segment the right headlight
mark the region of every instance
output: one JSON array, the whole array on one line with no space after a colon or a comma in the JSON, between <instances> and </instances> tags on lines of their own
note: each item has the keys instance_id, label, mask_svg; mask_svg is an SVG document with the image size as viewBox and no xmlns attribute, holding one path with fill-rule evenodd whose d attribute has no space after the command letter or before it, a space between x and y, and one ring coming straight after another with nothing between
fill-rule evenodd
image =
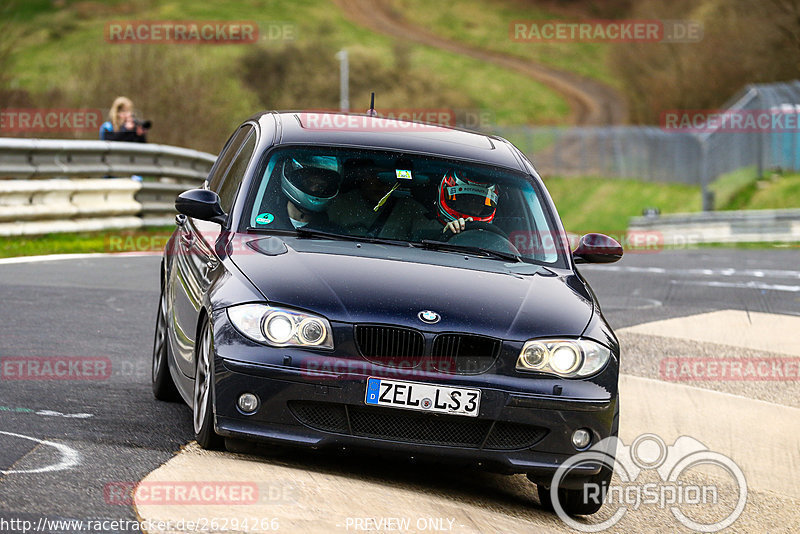
<instances>
[{"instance_id":1,"label":"right headlight","mask_svg":"<svg viewBox=\"0 0 800 534\"><path fill-rule=\"evenodd\" d=\"M516 369L524 371L535 371L552 374L568 378L589 376L597 372L605 366L611 355L610 349L596 342L585 339L541 339L527 341L520 352L516 364Z\"/></svg>"},{"instance_id":2,"label":"right headlight","mask_svg":"<svg viewBox=\"0 0 800 534\"><path fill-rule=\"evenodd\" d=\"M277 307L264 304L246 304L229 307L226 311L231 322L242 334L255 341L279 347L296 346L333 349L333 341L330 324L324 317L319 316L284 307Z\"/></svg>"}]
</instances>

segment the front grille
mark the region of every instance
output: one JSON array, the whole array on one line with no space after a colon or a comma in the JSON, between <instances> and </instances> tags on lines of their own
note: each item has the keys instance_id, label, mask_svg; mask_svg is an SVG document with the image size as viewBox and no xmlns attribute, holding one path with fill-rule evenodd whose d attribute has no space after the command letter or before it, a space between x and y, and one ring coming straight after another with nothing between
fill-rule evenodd
<instances>
[{"instance_id":1,"label":"front grille","mask_svg":"<svg viewBox=\"0 0 800 534\"><path fill-rule=\"evenodd\" d=\"M422 361L424 352L424 338L420 332L412 329L375 325L357 325L355 329L356 344L361 354L371 362L390 367L405 368L414 368Z\"/></svg>"},{"instance_id":2,"label":"front grille","mask_svg":"<svg viewBox=\"0 0 800 534\"><path fill-rule=\"evenodd\" d=\"M492 366L499 353L501 345L500 340L482 336L462 334L443 334L436 337L434 341L432 353L434 363L438 371L467 375L484 373Z\"/></svg>"},{"instance_id":3,"label":"front grille","mask_svg":"<svg viewBox=\"0 0 800 534\"><path fill-rule=\"evenodd\" d=\"M458 416L425 414L390 408L358 406L347 406L340 404L303 401L294 401L289 403L290 410L297 420L307 426L321 431L402 442L500 450L517 450L531 447L547 434L547 429L518 423L498 422L493 425L491 421Z\"/></svg>"},{"instance_id":4,"label":"front grille","mask_svg":"<svg viewBox=\"0 0 800 534\"><path fill-rule=\"evenodd\" d=\"M415 443L444 445L479 448L491 425L491 421L479 420L468 420L464 417L454 416L435 416L405 412L389 408L353 407L349 409L353 435Z\"/></svg>"}]
</instances>

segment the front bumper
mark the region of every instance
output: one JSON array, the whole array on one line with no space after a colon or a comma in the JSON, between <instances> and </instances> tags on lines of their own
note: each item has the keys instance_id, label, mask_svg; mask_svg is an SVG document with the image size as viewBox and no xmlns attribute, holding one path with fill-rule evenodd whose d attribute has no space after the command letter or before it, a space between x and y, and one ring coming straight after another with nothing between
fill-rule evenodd
<instances>
[{"instance_id":1,"label":"front bumper","mask_svg":"<svg viewBox=\"0 0 800 534\"><path fill-rule=\"evenodd\" d=\"M318 375L288 367L247 363L217 357L215 368L215 430L222 436L311 447L316 449L344 447L355 449L366 448L410 456L430 457L474 466L501 473L527 473L532 480L547 483L561 464L576 452L570 441L571 433L578 428L590 428L594 443L611 435L617 404L616 397L603 400L557 398L492 387L481 387L482 398L478 417L439 415L392 408L368 406L364 403L367 375L350 373L336 376ZM256 393L261 403L256 413L245 416L236 406L236 399L244 392ZM584 478L599 473L599 467L588 466L581 470L572 471L566 485L583 483ZM427 378L417 381L457 386L465 378L448 375L437 381ZM478 377L469 377L473 388Z\"/></svg>"},{"instance_id":2,"label":"front bumper","mask_svg":"<svg viewBox=\"0 0 800 534\"><path fill-rule=\"evenodd\" d=\"M232 327L223 309L213 313L214 351L214 395L215 431L222 436L320 449L333 448L364 449L470 465L501 473L526 473L535 482L549 483L557 467L577 452L570 440L575 429L586 428L592 433L592 445L616 433L618 406L618 361L616 356L600 373L588 379L566 379L550 376L523 376L513 371L513 364L522 344L505 346L493 371L472 375L406 371L372 364L363 359L352 341L352 324L332 323L337 344L334 352L269 347L250 341ZM365 405L366 381L371 376L397 380L481 389L479 417L434 414L401 409ZM579 487L587 478L600 472L600 466L586 465L571 471L563 487ZM237 407L237 398L246 391L258 395L261 405L253 415L244 415Z\"/></svg>"}]
</instances>

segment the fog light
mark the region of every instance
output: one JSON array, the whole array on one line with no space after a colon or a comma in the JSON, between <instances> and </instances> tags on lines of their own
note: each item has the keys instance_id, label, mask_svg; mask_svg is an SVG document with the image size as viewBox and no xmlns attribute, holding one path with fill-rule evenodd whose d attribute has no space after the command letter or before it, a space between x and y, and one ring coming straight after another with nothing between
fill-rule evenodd
<instances>
[{"instance_id":1,"label":"fog light","mask_svg":"<svg viewBox=\"0 0 800 534\"><path fill-rule=\"evenodd\" d=\"M587 429L578 429L573 432L572 436L572 440L573 446L577 449L582 449L586 448L589 444L591 440L591 432Z\"/></svg>"},{"instance_id":2,"label":"fog light","mask_svg":"<svg viewBox=\"0 0 800 534\"><path fill-rule=\"evenodd\" d=\"M243 413L247 414L251 414L255 412L259 406L259 400L257 396L251 393L243 393L238 399L237 403L239 408Z\"/></svg>"}]
</instances>

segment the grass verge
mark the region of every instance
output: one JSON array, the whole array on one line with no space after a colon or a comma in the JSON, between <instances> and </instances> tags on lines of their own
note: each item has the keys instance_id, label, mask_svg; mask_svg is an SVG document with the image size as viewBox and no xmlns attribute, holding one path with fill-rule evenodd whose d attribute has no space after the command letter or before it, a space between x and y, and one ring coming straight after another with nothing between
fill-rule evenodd
<instances>
[{"instance_id":1,"label":"grass verge","mask_svg":"<svg viewBox=\"0 0 800 534\"><path fill-rule=\"evenodd\" d=\"M590 232L598 232L616 235L624 235L627 230L630 217L641 215L643 209L653 207L659 208L662 214L697 211L701 210L700 187L680 184L668 184L604 178L550 178L545 179L545 184L551 194L567 231L584 234Z\"/></svg>"},{"instance_id":2,"label":"grass verge","mask_svg":"<svg viewBox=\"0 0 800 534\"><path fill-rule=\"evenodd\" d=\"M564 18L531 3L524 3L517 0L502 0L489 3L485 0L470 0L421 2L417 0L394 0L393 9L410 22L437 35L466 44L527 59L563 70L569 71L616 86L618 81L607 66L606 57L610 49L608 44L575 41L571 42L534 42L512 39L511 26L513 22L541 21Z\"/></svg>"},{"instance_id":3,"label":"grass verge","mask_svg":"<svg viewBox=\"0 0 800 534\"><path fill-rule=\"evenodd\" d=\"M323 33L330 58L343 48L370 52L367 56L388 65L392 63L397 42L351 23L335 5L323 0L254 0L248 3L225 0L206 4L185 0L159 4L119 0L100 5L80 2L54 9L50 2L32 0L19 9L13 23L21 32L11 71L17 87L39 94L58 86L68 95L81 95L86 81L76 74L87 57L100 57L105 50L135 46L146 47L155 45L122 45L105 42L104 31L107 22L125 20L223 20L256 21L263 29L274 23L287 23L295 26L296 40L288 42L261 42L260 45L276 49L316 39ZM570 108L558 93L518 73L476 60L433 48L411 45L408 76L417 73L428 76L443 87L465 96L475 108L488 110L498 122L505 124L550 123L563 122L569 114ZM235 122L256 110L259 105L239 81L238 62L249 47L245 45L230 44L218 46L180 44L181 50L189 51L196 59L221 78L230 80L221 91L228 100L245 103L240 107L230 105ZM377 106L411 108L421 105L412 98L396 97L403 103L389 102L378 93ZM148 102L138 94L128 94L143 112L148 112ZM351 101L352 109L359 111L368 108L368 101ZM84 107L106 108L111 102L81 102ZM189 100L195 94L193 86L185 86L180 88ZM130 76L139 78L157 75L150 72L131 72ZM359 66L351 62L351 78L357 74ZM159 141L157 128L152 131L153 141ZM254 108L244 115L241 107ZM402 92L403 80L398 81L398 91ZM329 76L338 78L338 69ZM159 78L170 73L158 73Z\"/></svg>"},{"instance_id":4,"label":"grass verge","mask_svg":"<svg viewBox=\"0 0 800 534\"><path fill-rule=\"evenodd\" d=\"M20 236L0 237L0 258L57 254L127 252L141 252L162 250L174 229L174 225L130 230L109 230L98 232L66 233L57 233L38 236Z\"/></svg>"}]
</instances>

